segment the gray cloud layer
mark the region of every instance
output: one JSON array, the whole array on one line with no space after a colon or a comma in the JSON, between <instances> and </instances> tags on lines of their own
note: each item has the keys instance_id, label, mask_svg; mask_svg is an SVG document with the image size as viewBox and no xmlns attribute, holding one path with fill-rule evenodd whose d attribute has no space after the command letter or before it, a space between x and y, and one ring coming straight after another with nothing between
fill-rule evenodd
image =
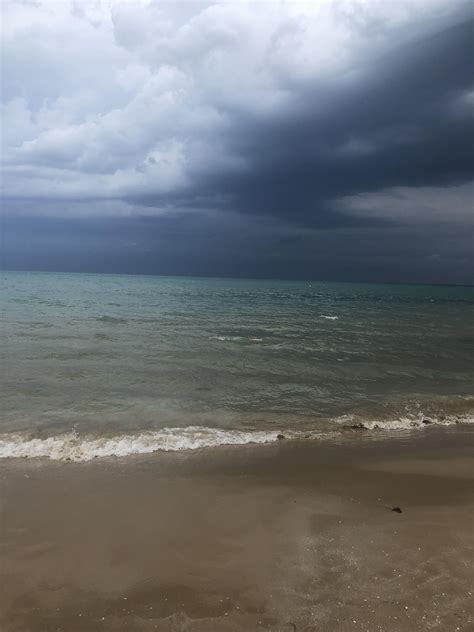
<instances>
[{"instance_id":1,"label":"gray cloud layer","mask_svg":"<svg viewBox=\"0 0 474 632\"><path fill-rule=\"evenodd\" d=\"M238 2L25 2L4 2L2 113L3 118L4 266L11 267L147 272L458 282L472 281L473 51L472 4L427 0L250 3Z\"/></svg>"}]
</instances>

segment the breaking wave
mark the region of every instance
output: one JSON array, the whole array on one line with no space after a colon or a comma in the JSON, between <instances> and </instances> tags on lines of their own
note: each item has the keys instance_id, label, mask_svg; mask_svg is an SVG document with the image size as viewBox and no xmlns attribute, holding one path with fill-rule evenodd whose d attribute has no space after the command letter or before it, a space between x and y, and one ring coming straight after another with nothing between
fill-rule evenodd
<instances>
[{"instance_id":1,"label":"breaking wave","mask_svg":"<svg viewBox=\"0 0 474 632\"><path fill-rule=\"evenodd\" d=\"M208 338L212 340L217 340L223 342L234 342L241 341L258 342L262 342L264 338L253 336L240 336L218 335L213 335Z\"/></svg>"},{"instance_id":2,"label":"breaking wave","mask_svg":"<svg viewBox=\"0 0 474 632\"><path fill-rule=\"evenodd\" d=\"M222 445L241 445L251 443L266 443L277 439L278 432L226 430L195 426L168 428L157 431L150 431L98 437L78 435L76 431L44 438L30 437L16 433L0 436L0 458L24 458L43 457L57 460L88 461L95 458L151 453L159 450L170 451L191 450Z\"/></svg>"},{"instance_id":3,"label":"breaking wave","mask_svg":"<svg viewBox=\"0 0 474 632\"><path fill-rule=\"evenodd\" d=\"M374 433L388 431L410 431L427 428L431 426L446 426L454 424L474 424L474 415L461 415L435 418L421 415L417 417L409 416L393 420L375 421L362 420L355 415L345 415L334 420L325 432L304 430L244 431L195 426L167 428L161 430L103 436L81 435L76 432L69 432L44 438L40 438L20 433L12 433L0 435L0 458L48 458L53 460L83 462L98 458L111 457L123 457L160 451L179 451L230 445L263 444L285 439L313 440L339 437L348 432L367 431Z\"/></svg>"},{"instance_id":4,"label":"breaking wave","mask_svg":"<svg viewBox=\"0 0 474 632\"><path fill-rule=\"evenodd\" d=\"M369 420L363 419L355 415L345 415L340 417L335 420L343 429L356 430L379 431L403 431L421 429L431 426L448 426L456 424L470 424L474 423L474 415L470 414L466 414L441 416L430 416L420 413L416 415L409 414L398 418L387 420Z\"/></svg>"}]
</instances>

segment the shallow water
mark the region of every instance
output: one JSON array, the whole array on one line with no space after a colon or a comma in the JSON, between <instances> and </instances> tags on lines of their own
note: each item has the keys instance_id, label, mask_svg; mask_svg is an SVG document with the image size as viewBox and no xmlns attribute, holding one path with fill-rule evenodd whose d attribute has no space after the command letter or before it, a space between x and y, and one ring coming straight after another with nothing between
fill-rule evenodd
<instances>
[{"instance_id":1,"label":"shallow water","mask_svg":"<svg viewBox=\"0 0 474 632\"><path fill-rule=\"evenodd\" d=\"M44 454L83 458L84 441L92 456L189 447L275 438L278 432L323 435L340 429L343 424L363 423L369 428L424 427L423 418L438 423L470 420L473 411L474 289L464 287L349 284L106 275L2 272L2 347L0 456Z\"/></svg>"}]
</instances>

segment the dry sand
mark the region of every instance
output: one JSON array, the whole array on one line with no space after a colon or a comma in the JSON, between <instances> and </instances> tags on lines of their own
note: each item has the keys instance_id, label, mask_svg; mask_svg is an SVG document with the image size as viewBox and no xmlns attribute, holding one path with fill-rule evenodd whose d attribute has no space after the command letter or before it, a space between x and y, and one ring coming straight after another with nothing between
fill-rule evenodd
<instances>
[{"instance_id":1,"label":"dry sand","mask_svg":"<svg viewBox=\"0 0 474 632\"><path fill-rule=\"evenodd\" d=\"M367 630L388 632L425 630L454 631L474 630L473 516L474 492L474 428L459 427L445 430L433 429L388 439L367 439L363 432L337 442L281 442L271 445L212 449L188 453L157 453L152 456L102 460L87 464L57 463L42 461L3 461L1 465L0 582L1 631L5 632L186 631L193 632L273 630L282 632ZM390 510L399 505L402 514Z\"/></svg>"}]
</instances>

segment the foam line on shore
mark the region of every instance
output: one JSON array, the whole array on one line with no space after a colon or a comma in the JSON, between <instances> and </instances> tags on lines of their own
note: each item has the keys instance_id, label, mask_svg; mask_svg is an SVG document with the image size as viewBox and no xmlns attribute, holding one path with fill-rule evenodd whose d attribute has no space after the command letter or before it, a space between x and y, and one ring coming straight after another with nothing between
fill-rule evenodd
<instances>
[{"instance_id":1,"label":"foam line on shore","mask_svg":"<svg viewBox=\"0 0 474 632\"><path fill-rule=\"evenodd\" d=\"M87 461L97 458L116 456L122 457L137 454L145 454L161 450L170 451L191 450L222 445L241 445L251 443L267 443L277 439L277 432L256 431L246 432L235 430L227 430L195 426L167 428L161 430L119 434L112 436L81 436L74 431L45 438L29 437L16 433L0 436L0 458L26 458L41 457L57 460Z\"/></svg>"},{"instance_id":2,"label":"foam line on shore","mask_svg":"<svg viewBox=\"0 0 474 632\"><path fill-rule=\"evenodd\" d=\"M420 415L416 418L411 416L393 420L377 421L362 421L351 415L336 418L333 429L323 432L303 430L245 431L196 426L165 428L161 430L119 434L111 436L81 435L75 432L64 433L42 438L20 433L11 433L0 435L0 458L47 458L54 460L85 462L96 458L113 457L124 457L132 455L152 453L158 451L179 451L230 445L261 444L270 443L283 438L290 439L326 439L338 436L347 431L388 432L420 430L432 426L474 423L474 415L465 415L434 418Z\"/></svg>"}]
</instances>

